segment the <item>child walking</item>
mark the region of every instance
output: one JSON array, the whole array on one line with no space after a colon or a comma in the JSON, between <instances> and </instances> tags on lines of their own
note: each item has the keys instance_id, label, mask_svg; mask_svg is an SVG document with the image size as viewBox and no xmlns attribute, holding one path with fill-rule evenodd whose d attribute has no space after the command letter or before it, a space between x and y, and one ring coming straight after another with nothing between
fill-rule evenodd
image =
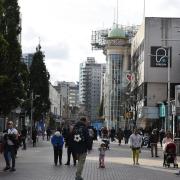
<instances>
[{"instance_id":1,"label":"child walking","mask_svg":"<svg viewBox=\"0 0 180 180\"><path fill-rule=\"evenodd\" d=\"M98 151L99 149L99 168L105 168L104 161L106 148L105 145L105 143L102 143L99 148Z\"/></svg>"}]
</instances>

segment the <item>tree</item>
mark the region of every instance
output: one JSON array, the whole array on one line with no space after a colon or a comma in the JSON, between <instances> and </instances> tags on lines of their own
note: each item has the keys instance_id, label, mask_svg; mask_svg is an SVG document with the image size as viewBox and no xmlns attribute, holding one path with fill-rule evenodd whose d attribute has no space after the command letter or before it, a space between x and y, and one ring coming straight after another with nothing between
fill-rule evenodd
<instances>
[{"instance_id":1,"label":"tree","mask_svg":"<svg viewBox=\"0 0 180 180\"><path fill-rule=\"evenodd\" d=\"M27 96L26 88L27 84L28 74L27 69L23 65L21 61L21 48L19 40L21 29L20 21L19 8L17 0L0 0L0 60L1 58L0 65L0 100L1 104L0 105L0 114L6 115L13 109L20 105L21 99L25 99Z\"/></svg>"},{"instance_id":2,"label":"tree","mask_svg":"<svg viewBox=\"0 0 180 180\"><path fill-rule=\"evenodd\" d=\"M50 105L49 94L49 80L50 76L46 68L44 61L44 57L45 57L42 51L41 52L41 47L39 44L33 57L33 59L32 64L30 68L30 88L34 95L33 100L34 98L33 105L34 111L33 115L33 119L34 121L38 121L43 118L46 113L49 112ZM35 98L37 94L38 95L40 96L37 98Z\"/></svg>"}]
</instances>

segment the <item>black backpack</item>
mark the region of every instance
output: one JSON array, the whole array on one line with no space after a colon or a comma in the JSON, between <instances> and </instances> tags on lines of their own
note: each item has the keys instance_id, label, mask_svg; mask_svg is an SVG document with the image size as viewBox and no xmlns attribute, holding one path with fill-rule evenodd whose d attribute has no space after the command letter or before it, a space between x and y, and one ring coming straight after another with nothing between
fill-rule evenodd
<instances>
[{"instance_id":1,"label":"black backpack","mask_svg":"<svg viewBox=\"0 0 180 180\"><path fill-rule=\"evenodd\" d=\"M73 132L73 141L76 143L80 143L85 142L84 132L83 127L74 127Z\"/></svg>"}]
</instances>

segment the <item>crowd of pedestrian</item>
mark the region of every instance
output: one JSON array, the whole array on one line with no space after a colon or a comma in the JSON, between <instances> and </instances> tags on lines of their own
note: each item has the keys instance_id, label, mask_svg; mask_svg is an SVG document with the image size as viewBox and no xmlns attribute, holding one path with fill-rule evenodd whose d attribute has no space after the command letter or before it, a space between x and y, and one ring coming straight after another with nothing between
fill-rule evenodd
<instances>
[{"instance_id":1,"label":"crowd of pedestrian","mask_svg":"<svg viewBox=\"0 0 180 180\"><path fill-rule=\"evenodd\" d=\"M53 147L54 163L55 166L62 165L63 147L67 148L67 160L65 165L69 166L71 163L71 157L72 155L73 165L78 167L77 168L75 180L83 180L82 173L87 154L89 152L93 149L93 141L98 140L98 136L101 140L98 150L99 158L99 168L105 168L105 158L106 150L108 150L111 142L117 141L119 146L121 145L124 139L124 144L129 145L132 152L132 159L133 165L139 165L139 158L144 139L145 134L143 130L135 128L132 133L131 129L126 128L123 130L120 128L116 130L113 126L110 130L105 126L98 130L91 126L87 119L83 117L80 121L75 124L71 124L66 127L57 128L53 134L52 131L49 127L46 129L47 141L51 140L50 141ZM3 142L3 150L4 157L6 164L4 171L15 171L15 164L17 149L22 145L22 150L26 150L26 140L28 135L28 131L24 125L20 131L13 127L13 122L9 120L8 124L8 128L4 131ZM158 152L158 145L159 141L164 153L164 164L166 165L168 157L166 153L169 143L173 143L173 138L171 132L167 131L166 133L162 128L159 132L158 129L154 129L148 133L148 147L150 147L151 155L153 157L159 157ZM33 127L32 132L32 142L34 148L37 141L38 131ZM176 174L180 175L180 171ZM175 156L172 157L176 160ZM177 164L177 162L173 161Z\"/></svg>"}]
</instances>

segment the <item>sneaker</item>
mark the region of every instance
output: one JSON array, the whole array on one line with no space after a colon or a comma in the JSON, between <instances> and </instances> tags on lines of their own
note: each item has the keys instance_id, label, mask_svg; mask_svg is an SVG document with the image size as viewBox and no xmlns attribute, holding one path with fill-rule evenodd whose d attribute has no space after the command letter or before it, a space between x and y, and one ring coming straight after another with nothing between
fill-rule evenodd
<instances>
[{"instance_id":1,"label":"sneaker","mask_svg":"<svg viewBox=\"0 0 180 180\"><path fill-rule=\"evenodd\" d=\"M155 157L160 157L158 155Z\"/></svg>"},{"instance_id":2,"label":"sneaker","mask_svg":"<svg viewBox=\"0 0 180 180\"><path fill-rule=\"evenodd\" d=\"M65 165L70 165L70 163L66 163Z\"/></svg>"},{"instance_id":3,"label":"sneaker","mask_svg":"<svg viewBox=\"0 0 180 180\"><path fill-rule=\"evenodd\" d=\"M13 172L17 170L14 168L12 168L8 171Z\"/></svg>"},{"instance_id":4,"label":"sneaker","mask_svg":"<svg viewBox=\"0 0 180 180\"><path fill-rule=\"evenodd\" d=\"M180 172L176 173L174 174L176 175L180 175Z\"/></svg>"},{"instance_id":5,"label":"sneaker","mask_svg":"<svg viewBox=\"0 0 180 180\"><path fill-rule=\"evenodd\" d=\"M140 165L137 161L136 165Z\"/></svg>"},{"instance_id":6,"label":"sneaker","mask_svg":"<svg viewBox=\"0 0 180 180\"><path fill-rule=\"evenodd\" d=\"M10 168L11 167L7 166L2 170L5 171L6 171L10 169Z\"/></svg>"}]
</instances>

